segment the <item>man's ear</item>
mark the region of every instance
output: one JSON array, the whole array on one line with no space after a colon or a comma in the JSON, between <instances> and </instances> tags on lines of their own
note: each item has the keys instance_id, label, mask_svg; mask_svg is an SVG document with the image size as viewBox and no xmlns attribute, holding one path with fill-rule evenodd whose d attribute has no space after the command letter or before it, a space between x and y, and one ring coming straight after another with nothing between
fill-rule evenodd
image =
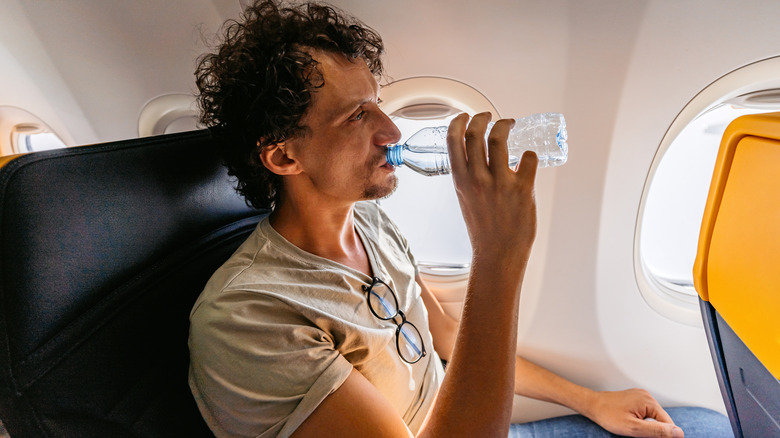
<instances>
[{"instance_id":1,"label":"man's ear","mask_svg":"<svg viewBox=\"0 0 780 438\"><path fill-rule=\"evenodd\" d=\"M285 142L279 142L262 147L260 151L260 158L265 167L270 171L279 175L293 175L301 172L297 161L288 155Z\"/></svg>"}]
</instances>

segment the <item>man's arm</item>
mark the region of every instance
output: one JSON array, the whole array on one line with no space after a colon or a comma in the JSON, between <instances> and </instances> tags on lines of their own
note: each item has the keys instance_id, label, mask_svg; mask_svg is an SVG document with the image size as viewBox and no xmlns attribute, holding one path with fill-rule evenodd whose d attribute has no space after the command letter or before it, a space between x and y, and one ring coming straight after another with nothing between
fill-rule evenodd
<instances>
[{"instance_id":1,"label":"man's arm","mask_svg":"<svg viewBox=\"0 0 780 438\"><path fill-rule=\"evenodd\" d=\"M518 357L515 366L515 392L520 395L540 400L561 404L582 414L612 433L623 436L683 437L683 431L674 425L673 421L660 405L646 390L634 389L612 392L604 391L598 392L573 383L525 359ZM651 418L658 421L645 421L645 418Z\"/></svg>"},{"instance_id":2,"label":"man's arm","mask_svg":"<svg viewBox=\"0 0 780 438\"><path fill-rule=\"evenodd\" d=\"M390 403L359 371L353 369L350 375L342 385L326 398L322 402L308 418L297 428L291 437L306 437L337 438L360 437L395 438L414 436Z\"/></svg>"},{"instance_id":3,"label":"man's arm","mask_svg":"<svg viewBox=\"0 0 780 438\"><path fill-rule=\"evenodd\" d=\"M451 121L447 140L455 187L472 246L472 265L466 296L455 343L437 401L427 420L441 424L442 436L507 436L512 407L517 324L520 289L536 232L536 210L534 194L534 181L539 159L533 153L525 152L516 173L507 166L508 156L505 140L514 122L500 119L490 132L486 149L484 135L491 115L484 113L475 116L467 126L468 117L462 114Z\"/></svg>"},{"instance_id":4,"label":"man's arm","mask_svg":"<svg viewBox=\"0 0 780 438\"><path fill-rule=\"evenodd\" d=\"M458 321L446 313L437 297L429 289L418 273L416 280L421 289L421 295L426 309L428 313L429 327L433 340L434 348L441 359L449 361L456 339L458 325Z\"/></svg>"}]
</instances>

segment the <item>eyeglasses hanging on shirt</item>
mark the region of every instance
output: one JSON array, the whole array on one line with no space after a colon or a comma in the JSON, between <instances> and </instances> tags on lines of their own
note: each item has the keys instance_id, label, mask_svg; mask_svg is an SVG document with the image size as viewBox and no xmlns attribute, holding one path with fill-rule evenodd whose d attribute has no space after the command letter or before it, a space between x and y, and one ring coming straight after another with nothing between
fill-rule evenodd
<instances>
[{"instance_id":1,"label":"eyeglasses hanging on shirt","mask_svg":"<svg viewBox=\"0 0 780 438\"><path fill-rule=\"evenodd\" d=\"M398 353L402 360L410 364L414 364L427 354L420 332L414 324L407 320L405 315L399 308L398 298L392 288L375 276L370 286L363 285L362 289L367 295L369 309L378 318L385 321L391 320L397 325L396 334L396 345Z\"/></svg>"}]
</instances>

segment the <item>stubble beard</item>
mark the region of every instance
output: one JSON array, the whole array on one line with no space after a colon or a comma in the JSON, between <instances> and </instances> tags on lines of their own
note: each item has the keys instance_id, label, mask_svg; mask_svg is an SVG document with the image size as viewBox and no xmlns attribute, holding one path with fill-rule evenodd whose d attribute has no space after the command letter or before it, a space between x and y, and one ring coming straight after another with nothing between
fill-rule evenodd
<instances>
[{"instance_id":1,"label":"stubble beard","mask_svg":"<svg viewBox=\"0 0 780 438\"><path fill-rule=\"evenodd\" d=\"M374 200L386 198L393 194L397 188L398 184L398 180L395 174L393 174L387 184L366 184L363 194L363 199L368 200Z\"/></svg>"}]
</instances>

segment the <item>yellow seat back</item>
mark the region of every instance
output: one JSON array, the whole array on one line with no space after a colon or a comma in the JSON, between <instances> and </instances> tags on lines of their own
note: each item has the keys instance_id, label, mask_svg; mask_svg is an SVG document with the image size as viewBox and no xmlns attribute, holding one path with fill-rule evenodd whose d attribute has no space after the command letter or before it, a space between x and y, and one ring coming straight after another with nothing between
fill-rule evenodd
<instances>
[{"instance_id":1,"label":"yellow seat back","mask_svg":"<svg viewBox=\"0 0 780 438\"><path fill-rule=\"evenodd\" d=\"M701 298L712 305L750 350L776 378L780 378L780 112L740 117L730 124L723 137L704 214L697 257L694 267L694 283Z\"/></svg>"}]
</instances>

